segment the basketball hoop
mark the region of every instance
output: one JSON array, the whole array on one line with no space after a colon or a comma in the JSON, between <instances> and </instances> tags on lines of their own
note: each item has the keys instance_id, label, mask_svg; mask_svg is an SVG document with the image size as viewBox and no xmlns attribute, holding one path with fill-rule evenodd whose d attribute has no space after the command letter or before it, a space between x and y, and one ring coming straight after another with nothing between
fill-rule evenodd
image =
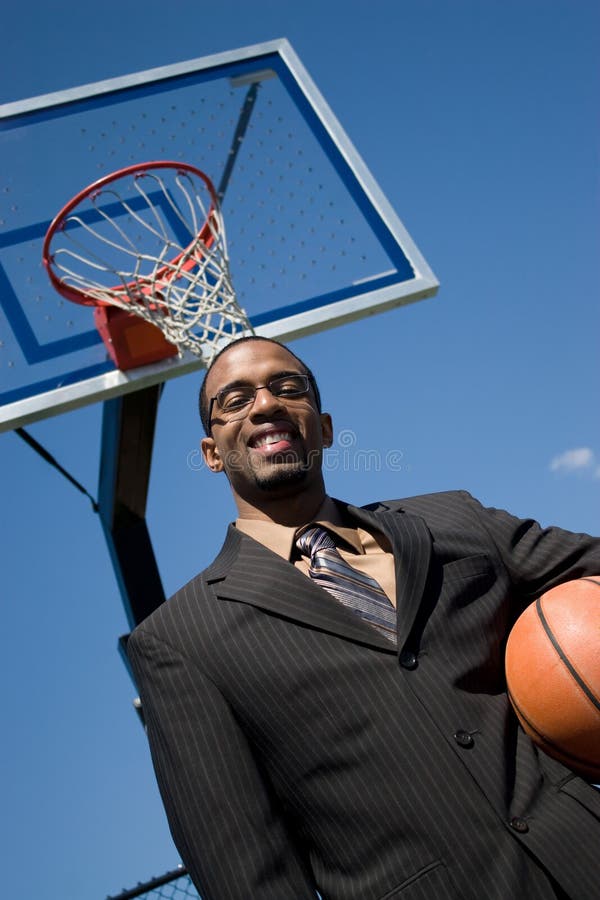
<instances>
[{"instance_id":1,"label":"basketball hoop","mask_svg":"<svg viewBox=\"0 0 600 900\"><path fill-rule=\"evenodd\" d=\"M190 164L168 161L155 161L128 166L102 178L77 194L57 215L48 229L43 246L43 262L53 287L65 298L80 304L96 307L95 317L108 349L120 368L130 368L186 350L203 357L207 347L214 352L221 339L252 330L244 311L239 307L231 282L224 224L215 188L207 175ZM154 330L140 329L154 347L148 352L133 352L131 340L125 353L115 356L115 335L103 333L102 322L131 322L131 314L160 329L166 342ZM116 307L129 315L114 315L104 307ZM139 346L139 328L135 343Z\"/></svg>"}]
</instances>

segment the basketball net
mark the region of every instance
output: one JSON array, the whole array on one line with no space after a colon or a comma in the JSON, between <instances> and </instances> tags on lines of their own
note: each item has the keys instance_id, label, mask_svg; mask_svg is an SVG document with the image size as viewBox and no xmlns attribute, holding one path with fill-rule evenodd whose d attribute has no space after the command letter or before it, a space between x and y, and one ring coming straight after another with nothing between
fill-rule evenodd
<instances>
[{"instance_id":1,"label":"basketball net","mask_svg":"<svg viewBox=\"0 0 600 900\"><path fill-rule=\"evenodd\" d=\"M104 177L79 193L54 219L44 241L43 261L51 281L57 291L70 300L84 305L118 307L158 327L170 343L199 356L211 356L223 338L228 340L253 330L244 310L238 305L231 278L224 223L214 185L205 174L191 165L165 161L130 166Z\"/></svg>"}]
</instances>

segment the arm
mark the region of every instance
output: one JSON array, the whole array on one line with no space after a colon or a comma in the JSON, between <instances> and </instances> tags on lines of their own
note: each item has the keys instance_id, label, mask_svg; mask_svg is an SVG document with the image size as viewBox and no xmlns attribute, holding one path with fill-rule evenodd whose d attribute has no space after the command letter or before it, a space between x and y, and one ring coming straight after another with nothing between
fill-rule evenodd
<instances>
[{"instance_id":1,"label":"arm","mask_svg":"<svg viewBox=\"0 0 600 900\"><path fill-rule=\"evenodd\" d=\"M315 890L305 862L290 836L249 746L228 705L216 687L178 651L141 626L130 638L128 651L140 691L155 771L174 841L203 900L315 900Z\"/></svg>"},{"instance_id":2,"label":"arm","mask_svg":"<svg viewBox=\"0 0 600 900\"><path fill-rule=\"evenodd\" d=\"M482 507L475 499L465 494L469 502L475 505L475 510L483 525L495 544L513 583L526 602L530 602L547 590L561 583L590 575L597 575L600 571L600 539L581 533L574 533L555 527L543 528L533 520L521 520L502 510Z\"/></svg>"}]
</instances>

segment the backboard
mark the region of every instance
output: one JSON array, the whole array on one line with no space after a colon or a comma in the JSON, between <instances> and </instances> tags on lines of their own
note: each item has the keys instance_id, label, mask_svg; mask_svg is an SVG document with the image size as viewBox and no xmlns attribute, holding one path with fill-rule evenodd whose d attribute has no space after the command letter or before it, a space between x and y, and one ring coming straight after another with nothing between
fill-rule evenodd
<instances>
[{"instance_id":1,"label":"backboard","mask_svg":"<svg viewBox=\"0 0 600 900\"><path fill-rule=\"evenodd\" d=\"M93 324L92 311L61 298L51 286L40 261L45 231L58 210L84 186L119 168L143 161L169 159L196 165L211 177L221 195L234 289L256 333L285 341L435 294L436 279L287 41L279 40L0 106L0 164L3 182L0 203L0 431L155 384L204 366L206 361L188 353L125 373L115 369Z\"/></svg>"}]
</instances>

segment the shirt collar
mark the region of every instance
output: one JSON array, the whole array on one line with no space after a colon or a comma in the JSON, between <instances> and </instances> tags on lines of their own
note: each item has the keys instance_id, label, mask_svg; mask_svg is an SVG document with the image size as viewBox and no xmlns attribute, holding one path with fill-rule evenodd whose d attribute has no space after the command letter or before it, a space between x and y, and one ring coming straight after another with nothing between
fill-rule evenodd
<instances>
[{"instance_id":1,"label":"shirt collar","mask_svg":"<svg viewBox=\"0 0 600 900\"><path fill-rule=\"evenodd\" d=\"M235 523L236 528L253 538L285 559L290 560L296 552L295 539L297 531L304 526L284 526L268 520L238 518ZM356 553L363 554L364 550L356 529L344 523L338 507L334 499L327 496L314 518L307 524L317 523L331 530L346 542Z\"/></svg>"}]
</instances>

